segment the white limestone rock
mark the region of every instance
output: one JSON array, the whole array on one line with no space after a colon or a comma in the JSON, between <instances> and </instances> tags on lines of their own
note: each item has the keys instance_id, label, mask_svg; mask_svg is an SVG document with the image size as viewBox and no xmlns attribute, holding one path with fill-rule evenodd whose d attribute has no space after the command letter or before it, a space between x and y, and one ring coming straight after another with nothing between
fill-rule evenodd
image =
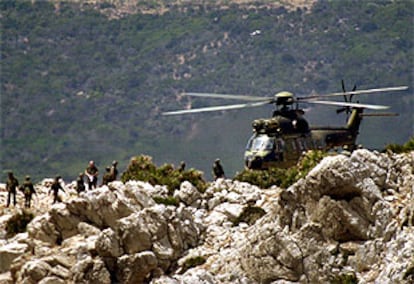
<instances>
[{"instance_id":1,"label":"white limestone rock","mask_svg":"<svg viewBox=\"0 0 414 284\"><path fill-rule=\"evenodd\" d=\"M0 273L4 273L8 271L9 271L11 265L13 261L13 260L22 255L26 252L28 251L29 247L27 244L19 243L9 243L2 245L0 248Z\"/></svg>"},{"instance_id":2,"label":"white limestone rock","mask_svg":"<svg viewBox=\"0 0 414 284\"><path fill-rule=\"evenodd\" d=\"M180 188L180 189L175 191L174 194L174 198L178 199L182 202L189 206L193 206L197 207L201 204L195 203L200 199L201 195L197 188L187 181L185 181L181 183Z\"/></svg>"}]
</instances>

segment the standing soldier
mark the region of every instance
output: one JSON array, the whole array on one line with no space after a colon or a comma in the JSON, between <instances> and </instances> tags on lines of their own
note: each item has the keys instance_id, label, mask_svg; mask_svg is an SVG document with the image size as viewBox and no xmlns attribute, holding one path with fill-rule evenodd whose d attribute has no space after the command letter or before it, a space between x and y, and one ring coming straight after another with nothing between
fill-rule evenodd
<instances>
[{"instance_id":1,"label":"standing soldier","mask_svg":"<svg viewBox=\"0 0 414 284\"><path fill-rule=\"evenodd\" d=\"M79 194L84 191L85 191L84 176L84 174L82 173L80 173L76 181L76 187L78 194Z\"/></svg>"},{"instance_id":2,"label":"standing soldier","mask_svg":"<svg viewBox=\"0 0 414 284\"><path fill-rule=\"evenodd\" d=\"M213 165L213 175L215 180L217 180L219 178L225 178L225 176L223 168L221 164L220 163L220 159L216 159Z\"/></svg>"},{"instance_id":3,"label":"standing soldier","mask_svg":"<svg viewBox=\"0 0 414 284\"><path fill-rule=\"evenodd\" d=\"M112 165L110 169L111 179L110 181L115 181L117 178L118 173L117 166L118 162L114 160L112 163Z\"/></svg>"},{"instance_id":4,"label":"standing soldier","mask_svg":"<svg viewBox=\"0 0 414 284\"><path fill-rule=\"evenodd\" d=\"M23 184L20 188L20 190L24 193L25 201L25 206L26 208L30 208L31 207L31 203L32 195L35 194L36 194L33 184L30 179L30 176L26 176L25 180Z\"/></svg>"},{"instance_id":5,"label":"standing soldier","mask_svg":"<svg viewBox=\"0 0 414 284\"><path fill-rule=\"evenodd\" d=\"M61 185L59 181L61 177L57 175L54 181L51 186L49 193L49 195L52 190L53 192L54 199L52 204L57 203L55 202L60 202L59 198L58 197L58 193L59 189L65 192L65 191Z\"/></svg>"},{"instance_id":6,"label":"standing soldier","mask_svg":"<svg viewBox=\"0 0 414 284\"><path fill-rule=\"evenodd\" d=\"M111 168L108 166L104 169L106 169L106 173L103 176L102 185L106 185L110 182L112 181L113 176L111 172Z\"/></svg>"},{"instance_id":7,"label":"standing soldier","mask_svg":"<svg viewBox=\"0 0 414 284\"><path fill-rule=\"evenodd\" d=\"M87 174L88 180L88 186L89 190L90 190L97 187L98 173L98 169L95 165L94 161L90 161L88 166L85 171L86 176Z\"/></svg>"},{"instance_id":8,"label":"standing soldier","mask_svg":"<svg viewBox=\"0 0 414 284\"><path fill-rule=\"evenodd\" d=\"M180 172L184 172L186 165L184 161L181 161L180 164L180 166L178 170Z\"/></svg>"},{"instance_id":9,"label":"standing soldier","mask_svg":"<svg viewBox=\"0 0 414 284\"><path fill-rule=\"evenodd\" d=\"M9 207L10 203L11 196L13 195L13 205L16 206L16 189L17 189L19 185L18 181L14 176L12 172L9 172L8 175L8 179L6 183L6 188L8 192L7 203L6 207Z\"/></svg>"}]
</instances>

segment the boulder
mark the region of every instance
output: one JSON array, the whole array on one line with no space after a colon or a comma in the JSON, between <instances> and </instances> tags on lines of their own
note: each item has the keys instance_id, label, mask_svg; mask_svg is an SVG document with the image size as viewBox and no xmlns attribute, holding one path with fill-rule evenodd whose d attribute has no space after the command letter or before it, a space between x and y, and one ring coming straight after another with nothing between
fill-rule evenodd
<instances>
[{"instance_id":1,"label":"boulder","mask_svg":"<svg viewBox=\"0 0 414 284\"><path fill-rule=\"evenodd\" d=\"M87 257L79 261L72 267L71 272L73 276L73 281L76 283L83 283L104 284L108 284L112 283L110 274L106 268L105 264L102 260L98 258L94 259L91 257Z\"/></svg>"},{"instance_id":2,"label":"boulder","mask_svg":"<svg viewBox=\"0 0 414 284\"><path fill-rule=\"evenodd\" d=\"M11 264L13 260L22 255L30 248L27 244L19 243L7 243L9 244L5 244L0 247L0 273L4 273L8 271L9 271Z\"/></svg>"},{"instance_id":3,"label":"boulder","mask_svg":"<svg viewBox=\"0 0 414 284\"><path fill-rule=\"evenodd\" d=\"M96 241L96 249L98 254L103 257L107 257L116 258L122 255L124 252L120 243L118 236L115 231L111 228L108 228L100 232L98 237Z\"/></svg>"},{"instance_id":4,"label":"boulder","mask_svg":"<svg viewBox=\"0 0 414 284\"><path fill-rule=\"evenodd\" d=\"M24 281L34 282L34 283L38 282L42 279L47 276L51 269L51 266L46 262L42 260L32 260L23 265L22 270L21 278Z\"/></svg>"},{"instance_id":5,"label":"boulder","mask_svg":"<svg viewBox=\"0 0 414 284\"><path fill-rule=\"evenodd\" d=\"M197 188L187 181L185 181L180 185L180 189L175 191L174 194L174 198L178 199L185 204L189 206L191 205L192 206L199 207L200 204L196 202L201 198L201 195Z\"/></svg>"},{"instance_id":6,"label":"boulder","mask_svg":"<svg viewBox=\"0 0 414 284\"><path fill-rule=\"evenodd\" d=\"M117 276L117 280L121 283L127 284L144 283L144 280L150 279L150 275L151 271L157 267L158 263L156 255L150 251L145 251L139 253L124 255L118 258L117 265L118 269Z\"/></svg>"}]
</instances>

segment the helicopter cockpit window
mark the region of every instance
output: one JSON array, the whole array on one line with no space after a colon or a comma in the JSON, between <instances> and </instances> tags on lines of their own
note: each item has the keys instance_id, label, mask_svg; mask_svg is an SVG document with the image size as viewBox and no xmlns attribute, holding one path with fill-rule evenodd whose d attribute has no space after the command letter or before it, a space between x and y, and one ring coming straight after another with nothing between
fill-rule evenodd
<instances>
[{"instance_id":1,"label":"helicopter cockpit window","mask_svg":"<svg viewBox=\"0 0 414 284\"><path fill-rule=\"evenodd\" d=\"M274 146L274 142L273 139L272 139L266 135L259 135L261 136L252 137L249 141L246 148L252 151L269 150L272 150Z\"/></svg>"}]
</instances>

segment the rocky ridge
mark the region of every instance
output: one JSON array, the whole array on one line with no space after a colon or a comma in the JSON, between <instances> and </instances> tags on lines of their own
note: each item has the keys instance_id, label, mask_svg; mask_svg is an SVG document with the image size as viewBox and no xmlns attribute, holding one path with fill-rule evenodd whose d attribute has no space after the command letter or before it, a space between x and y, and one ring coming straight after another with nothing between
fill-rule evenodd
<instances>
[{"instance_id":1,"label":"rocky ridge","mask_svg":"<svg viewBox=\"0 0 414 284\"><path fill-rule=\"evenodd\" d=\"M117 182L77 195L73 183L66 185L62 203L50 205L52 199L47 197L48 189L44 183L36 186L38 193L36 216L29 224L26 232L7 238L4 230L0 235L0 283L253 283L346 283L413 283L414 277L414 152L406 154L385 154L358 149L349 156L341 155L326 158L305 177L287 189L276 188L262 189L246 183L221 179L213 182L203 194L188 182L184 182L174 196L179 202L178 206L168 206L154 202L153 197L167 197L168 191L164 186L152 186L141 181ZM1 231L12 216L19 213L22 209L8 209L1 207ZM0 191L0 202L5 205L6 192Z\"/></svg>"}]
</instances>

